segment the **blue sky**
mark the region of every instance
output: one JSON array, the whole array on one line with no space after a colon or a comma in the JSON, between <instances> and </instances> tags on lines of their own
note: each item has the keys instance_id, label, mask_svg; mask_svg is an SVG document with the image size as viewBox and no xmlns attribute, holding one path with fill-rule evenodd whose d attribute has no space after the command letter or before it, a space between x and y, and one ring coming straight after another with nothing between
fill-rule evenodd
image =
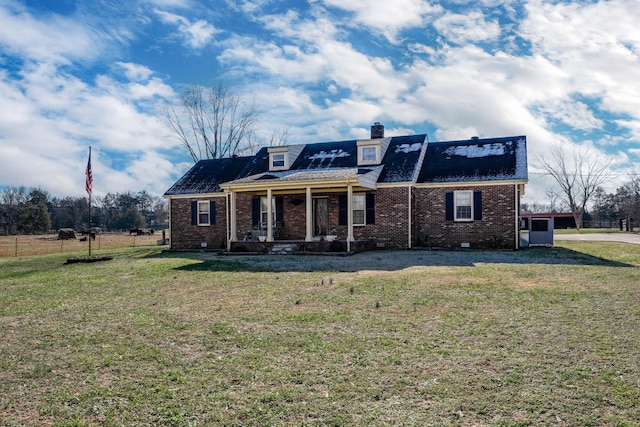
<instances>
[{"instance_id":1,"label":"blue sky","mask_svg":"<svg viewBox=\"0 0 640 427\"><path fill-rule=\"evenodd\" d=\"M527 134L530 179L525 200L543 202L551 183L535 166L535 159L557 142L567 147L581 144L611 160L610 191L622 184L640 160L640 10L637 0L585 1L454 0L450 1L406 0L215 0L158 0L136 1L80 0L0 0L0 185L38 186L54 196L84 196L84 171L89 145L93 151L94 194L143 190L160 196L192 163L175 143L162 119L162 106L176 102L185 84L211 85L220 82L258 104L264 111L257 132L266 141L273 131L289 127L289 144L365 138L373 121L385 124L387 136L426 133L431 141Z\"/></svg>"}]
</instances>

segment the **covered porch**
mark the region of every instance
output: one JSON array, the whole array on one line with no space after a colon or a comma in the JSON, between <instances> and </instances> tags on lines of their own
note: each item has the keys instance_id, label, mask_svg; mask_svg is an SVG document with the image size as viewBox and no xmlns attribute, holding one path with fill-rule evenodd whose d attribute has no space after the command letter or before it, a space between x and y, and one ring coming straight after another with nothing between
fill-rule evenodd
<instances>
[{"instance_id":1,"label":"covered porch","mask_svg":"<svg viewBox=\"0 0 640 427\"><path fill-rule=\"evenodd\" d=\"M228 252L245 252L269 253L270 248L286 244L294 252L350 252L368 245L356 243L354 236L354 208L362 194L376 189L376 181L381 168L376 167L364 169L359 168L313 171L289 171L264 173L229 182L221 186L227 195ZM250 197L252 201L252 217L250 229L247 225L246 214L247 206L239 206L238 197ZM346 201L343 214L345 222L343 226L338 227L337 220L339 207L335 201L338 195Z\"/></svg>"}]
</instances>

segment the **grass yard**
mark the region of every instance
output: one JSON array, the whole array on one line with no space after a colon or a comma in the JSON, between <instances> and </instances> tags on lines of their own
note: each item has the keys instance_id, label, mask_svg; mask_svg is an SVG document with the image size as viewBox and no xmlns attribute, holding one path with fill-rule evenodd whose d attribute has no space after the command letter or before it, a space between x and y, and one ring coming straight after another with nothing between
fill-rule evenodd
<instances>
[{"instance_id":1,"label":"grass yard","mask_svg":"<svg viewBox=\"0 0 640 427\"><path fill-rule=\"evenodd\" d=\"M7 257L21 257L61 253L83 252L88 255L89 241L80 241L81 237L76 239L64 240L58 240L56 234L40 235L0 236L0 258ZM97 235L96 239L92 241L92 252L104 249L113 249L129 247L149 246L153 246L157 245L161 235L145 235L137 236L121 232L119 233L102 233Z\"/></svg>"},{"instance_id":2,"label":"grass yard","mask_svg":"<svg viewBox=\"0 0 640 427\"><path fill-rule=\"evenodd\" d=\"M554 248L533 248L517 252L485 251L388 251L363 253L348 257L298 257L288 256L218 257L208 254L162 254L156 247L103 250L97 254L113 256L113 261L65 265L66 254L0 260L0 426L174 425L179 426L319 425L350 426L401 425L483 425L634 426L640 424L640 245L562 241Z\"/></svg>"},{"instance_id":3,"label":"grass yard","mask_svg":"<svg viewBox=\"0 0 640 427\"><path fill-rule=\"evenodd\" d=\"M554 229L554 234L591 234L598 233L596 234L607 233L605 234L614 233L628 233L625 231L620 230L617 228L581 228L578 232L578 230L574 228L572 229Z\"/></svg>"}]
</instances>

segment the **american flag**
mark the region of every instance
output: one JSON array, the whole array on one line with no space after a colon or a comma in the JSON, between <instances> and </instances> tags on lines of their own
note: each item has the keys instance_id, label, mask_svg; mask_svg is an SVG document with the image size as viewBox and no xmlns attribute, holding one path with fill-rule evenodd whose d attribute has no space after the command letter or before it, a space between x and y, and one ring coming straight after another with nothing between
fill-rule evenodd
<instances>
[{"instance_id":1,"label":"american flag","mask_svg":"<svg viewBox=\"0 0 640 427\"><path fill-rule=\"evenodd\" d=\"M91 165L91 147L89 151L89 156L86 171L86 184L85 188L88 194L91 195L92 191L92 187L93 181Z\"/></svg>"}]
</instances>

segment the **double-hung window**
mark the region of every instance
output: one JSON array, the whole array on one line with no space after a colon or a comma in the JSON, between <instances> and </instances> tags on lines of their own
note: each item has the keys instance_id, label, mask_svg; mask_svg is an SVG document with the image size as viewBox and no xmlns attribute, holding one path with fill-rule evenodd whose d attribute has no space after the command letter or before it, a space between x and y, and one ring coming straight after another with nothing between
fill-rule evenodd
<instances>
[{"instance_id":1,"label":"double-hung window","mask_svg":"<svg viewBox=\"0 0 640 427\"><path fill-rule=\"evenodd\" d=\"M375 165L380 163L380 153L381 149L379 141L372 141L364 140L357 142L357 147L358 165Z\"/></svg>"},{"instance_id":2,"label":"double-hung window","mask_svg":"<svg viewBox=\"0 0 640 427\"><path fill-rule=\"evenodd\" d=\"M260 197L260 215L261 227L266 228L268 224L268 208L267 197L262 196L264 197ZM276 221L276 198L271 198L272 204L271 209L272 217L272 225L275 225Z\"/></svg>"},{"instance_id":3,"label":"double-hung window","mask_svg":"<svg viewBox=\"0 0 640 427\"><path fill-rule=\"evenodd\" d=\"M206 226L211 225L211 214L210 210L211 206L209 201L198 201L197 206L197 225L202 226Z\"/></svg>"},{"instance_id":4,"label":"double-hung window","mask_svg":"<svg viewBox=\"0 0 640 427\"><path fill-rule=\"evenodd\" d=\"M285 154L283 153L274 153L272 156L272 168L275 169L280 168L284 168L285 166Z\"/></svg>"},{"instance_id":5,"label":"double-hung window","mask_svg":"<svg viewBox=\"0 0 640 427\"><path fill-rule=\"evenodd\" d=\"M191 224L199 226L210 226L216 223L216 201L200 200L198 201L191 201Z\"/></svg>"},{"instance_id":6,"label":"double-hung window","mask_svg":"<svg viewBox=\"0 0 640 427\"><path fill-rule=\"evenodd\" d=\"M287 147L268 147L269 159L269 171L278 171L285 170L289 168L289 155Z\"/></svg>"},{"instance_id":7,"label":"double-hung window","mask_svg":"<svg viewBox=\"0 0 640 427\"><path fill-rule=\"evenodd\" d=\"M366 202L366 198L364 193L357 193L353 194L352 205L352 210L353 226L362 226L366 224L365 220Z\"/></svg>"},{"instance_id":8,"label":"double-hung window","mask_svg":"<svg viewBox=\"0 0 640 427\"><path fill-rule=\"evenodd\" d=\"M354 193L352 196L351 207L350 213L348 210L348 200L346 194L338 196L338 224L344 226L348 225L348 219L350 214L351 216L353 225L358 226L375 225L375 193Z\"/></svg>"},{"instance_id":9,"label":"double-hung window","mask_svg":"<svg viewBox=\"0 0 640 427\"><path fill-rule=\"evenodd\" d=\"M480 220L482 220L482 191L462 190L458 190L445 193L445 219L450 221L461 222L470 222Z\"/></svg>"},{"instance_id":10,"label":"double-hung window","mask_svg":"<svg viewBox=\"0 0 640 427\"><path fill-rule=\"evenodd\" d=\"M377 161L377 147L375 146L364 146L366 147L362 147L362 163L376 163Z\"/></svg>"},{"instance_id":11,"label":"double-hung window","mask_svg":"<svg viewBox=\"0 0 640 427\"><path fill-rule=\"evenodd\" d=\"M472 221L474 217L473 214L473 191L455 191L454 193L455 221Z\"/></svg>"}]
</instances>

